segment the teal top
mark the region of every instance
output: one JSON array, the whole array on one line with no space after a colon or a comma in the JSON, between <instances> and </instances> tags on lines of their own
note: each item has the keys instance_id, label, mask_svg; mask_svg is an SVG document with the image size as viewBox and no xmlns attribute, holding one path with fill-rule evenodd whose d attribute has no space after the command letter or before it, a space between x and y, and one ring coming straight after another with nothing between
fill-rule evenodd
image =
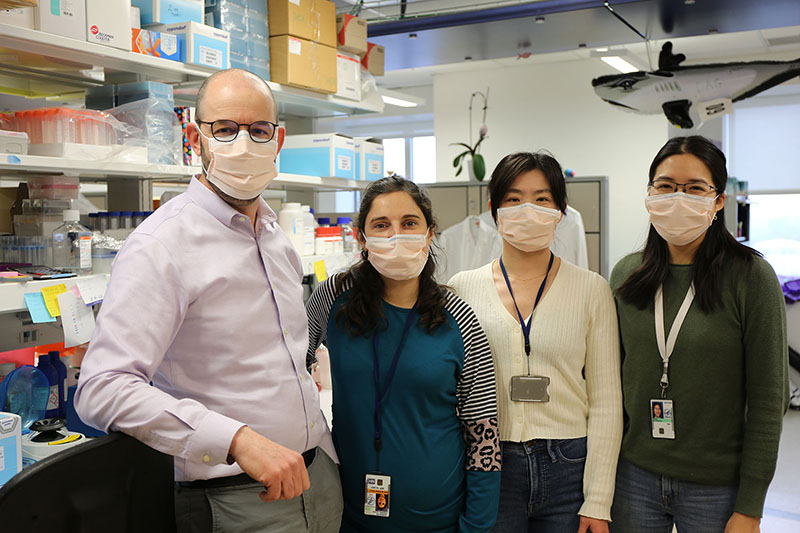
<instances>
[{"instance_id":1,"label":"teal top","mask_svg":"<svg viewBox=\"0 0 800 533\"><path fill-rule=\"evenodd\" d=\"M453 295L447 308L447 322L429 333L418 318L414 320L398 362L396 372L383 402L380 465L374 446L374 423L375 395L372 336L352 337L337 324L336 313L348 293L337 296L332 292L333 283L318 288L308 305L313 351L324 336L330 355L333 390L333 438L340 461L344 503L342 532L432 532L489 531L496 519L499 500L499 446L493 369L490 350L477 321L469 325L471 310ZM379 333L379 354L380 382L383 387L410 311L383 302L384 326ZM365 475L377 472L391 477L390 514L388 518L364 515ZM318 334L316 325L323 325Z\"/></svg>"},{"instance_id":2,"label":"teal top","mask_svg":"<svg viewBox=\"0 0 800 533\"><path fill-rule=\"evenodd\" d=\"M726 265L721 273L721 303L711 313L704 313L695 299L680 330L669 364L669 386L667 398L674 401L675 440L652 438L650 400L661 397L660 381L662 364L656 341L653 302L642 310L616 296L622 344L622 375L625 423L621 455L638 466L661 475L703 484L739 486L735 511L752 516L761 516L768 487L775 470L783 416L788 406L788 356L785 309L780 285L772 268L761 257L754 257L750 266L743 263ZM692 265L671 265L664 286L665 337L691 284ZM624 257L614 268L609 282L615 291L641 263L641 253Z\"/></svg>"}]
</instances>

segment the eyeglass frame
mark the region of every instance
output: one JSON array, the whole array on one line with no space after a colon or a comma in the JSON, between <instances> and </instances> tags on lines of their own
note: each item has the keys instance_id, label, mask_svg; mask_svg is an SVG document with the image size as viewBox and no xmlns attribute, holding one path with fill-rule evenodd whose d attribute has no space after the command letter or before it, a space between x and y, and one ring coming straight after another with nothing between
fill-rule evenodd
<instances>
[{"instance_id":1,"label":"eyeglass frame","mask_svg":"<svg viewBox=\"0 0 800 533\"><path fill-rule=\"evenodd\" d=\"M246 126L248 135L253 142L261 144L272 141L275 137L280 127L279 123L274 123L270 121L262 120L247 124L241 123L228 119L220 119L213 121L204 121L197 119L195 121L198 125L198 130L202 124L209 124L211 135L216 141L226 143L235 141L242 126ZM219 139L214 135L213 124L218 122L229 122L237 125L238 127L237 133L231 140L223 140ZM258 124L261 123L265 123L273 126L273 134L268 140L257 140L251 135L250 127L254 124Z\"/></svg>"},{"instance_id":2,"label":"eyeglass frame","mask_svg":"<svg viewBox=\"0 0 800 533\"><path fill-rule=\"evenodd\" d=\"M672 183L675 187L674 193L677 193L679 187L682 187L685 194L691 194L686 191L686 187L690 185L696 185L700 184L711 187L711 192L717 192L715 198L724 192L715 186L708 183L704 181L681 183L675 182L669 179L661 178L657 179L651 179L648 183L648 188L653 187L655 181L666 181ZM694 196L702 196L704 195L691 195Z\"/></svg>"}]
</instances>

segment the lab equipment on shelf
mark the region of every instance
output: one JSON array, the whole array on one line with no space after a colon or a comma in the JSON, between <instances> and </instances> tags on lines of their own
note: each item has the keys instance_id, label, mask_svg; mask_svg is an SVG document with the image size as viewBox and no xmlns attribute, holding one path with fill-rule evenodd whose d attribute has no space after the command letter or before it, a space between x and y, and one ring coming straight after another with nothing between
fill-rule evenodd
<instances>
[{"instance_id":1,"label":"lab equipment on shelf","mask_svg":"<svg viewBox=\"0 0 800 533\"><path fill-rule=\"evenodd\" d=\"M92 257L91 253L92 241L92 234L90 230L79 223L80 213L76 210L66 210L63 214L64 223L53 232L53 266L67 272L86 274L92 273Z\"/></svg>"}]
</instances>

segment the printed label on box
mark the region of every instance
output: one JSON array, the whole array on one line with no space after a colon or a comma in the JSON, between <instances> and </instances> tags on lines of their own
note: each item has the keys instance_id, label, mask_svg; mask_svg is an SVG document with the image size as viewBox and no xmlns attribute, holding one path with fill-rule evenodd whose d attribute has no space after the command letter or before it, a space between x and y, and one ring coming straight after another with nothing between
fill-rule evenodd
<instances>
[{"instance_id":1,"label":"printed label on box","mask_svg":"<svg viewBox=\"0 0 800 533\"><path fill-rule=\"evenodd\" d=\"M381 175L382 173L381 166L381 162L378 160L369 160L367 165L369 174L374 174Z\"/></svg>"},{"instance_id":2,"label":"printed label on box","mask_svg":"<svg viewBox=\"0 0 800 533\"><path fill-rule=\"evenodd\" d=\"M201 45L199 48L199 63L215 67L216 68L223 68L222 60L223 56L221 51Z\"/></svg>"},{"instance_id":3,"label":"printed label on box","mask_svg":"<svg viewBox=\"0 0 800 533\"><path fill-rule=\"evenodd\" d=\"M302 49L302 42L299 40L289 38L289 52L296 55L301 55Z\"/></svg>"},{"instance_id":4,"label":"printed label on box","mask_svg":"<svg viewBox=\"0 0 800 533\"><path fill-rule=\"evenodd\" d=\"M352 158L345 155L337 155L338 162L337 163L337 168L347 171L351 170Z\"/></svg>"},{"instance_id":5,"label":"printed label on box","mask_svg":"<svg viewBox=\"0 0 800 533\"><path fill-rule=\"evenodd\" d=\"M74 6L75 0L61 0L62 12L63 15L71 17L74 17L76 11Z\"/></svg>"},{"instance_id":6,"label":"printed label on box","mask_svg":"<svg viewBox=\"0 0 800 533\"><path fill-rule=\"evenodd\" d=\"M4 471L5 469L5 459L4 455L5 453L5 449L4 447L0 447L0 471Z\"/></svg>"},{"instance_id":7,"label":"printed label on box","mask_svg":"<svg viewBox=\"0 0 800 533\"><path fill-rule=\"evenodd\" d=\"M56 16L60 16L61 12L60 5L60 0L51 0L50 3L50 10L52 15Z\"/></svg>"},{"instance_id":8,"label":"printed label on box","mask_svg":"<svg viewBox=\"0 0 800 533\"><path fill-rule=\"evenodd\" d=\"M298 6L300 6L300 0L288 0L292 3Z\"/></svg>"},{"instance_id":9,"label":"printed label on box","mask_svg":"<svg viewBox=\"0 0 800 533\"><path fill-rule=\"evenodd\" d=\"M178 41L177 36L169 34L163 33L161 35L161 47L166 55L175 55L177 52L177 45Z\"/></svg>"}]
</instances>

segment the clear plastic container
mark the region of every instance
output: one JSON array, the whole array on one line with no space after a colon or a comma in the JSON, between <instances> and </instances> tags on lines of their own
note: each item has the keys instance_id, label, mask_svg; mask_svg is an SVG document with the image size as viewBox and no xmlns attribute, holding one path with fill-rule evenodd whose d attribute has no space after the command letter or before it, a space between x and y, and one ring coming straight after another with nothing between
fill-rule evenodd
<instances>
[{"instance_id":1,"label":"clear plastic container","mask_svg":"<svg viewBox=\"0 0 800 533\"><path fill-rule=\"evenodd\" d=\"M303 216L303 221L304 225L303 229L304 235L303 248L302 255L307 256L314 255L315 245L315 237L316 223L310 207L302 204L301 209Z\"/></svg>"},{"instance_id":2,"label":"clear plastic container","mask_svg":"<svg viewBox=\"0 0 800 533\"><path fill-rule=\"evenodd\" d=\"M56 200L67 199L77 199L79 190L79 179L77 176L49 175L47 176L31 176L27 178L30 199L52 199Z\"/></svg>"},{"instance_id":3,"label":"clear plastic container","mask_svg":"<svg viewBox=\"0 0 800 533\"><path fill-rule=\"evenodd\" d=\"M354 231L349 217L337 217L337 225L339 226L343 242L343 253L352 253L355 249L355 244Z\"/></svg>"},{"instance_id":4,"label":"clear plastic container","mask_svg":"<svg viewBox=\"0 0 800 533\"><path fill-rule=\"evenodd\" d=\"M133 211L120 211L120 229L133 229Z\"/></svg>"},{"instance_id":5,"label":"clear plastic container","mask_svg":"<svg viewBox=\"0 0 800 533\"><path fill-rule=\"evenodd\" d=\"M111 230L118 229L121 227L120 223L121 219L120 212L114 211L108 213L108 229Z\"/></svg>"},{"instance_id":6,"label":"clear plastic container","mask_svg":"<svg viewBox=\"0 0 800 533\"><path fill-rule=\"evenodd\" d=\"M79 223L80 214L78 210L66 210L63 215L64 223L53 232L53 266L68 272L87 274L92 273L92 253L91 249L92 235L91 231Z\"/></svg>"}]
</instances>

